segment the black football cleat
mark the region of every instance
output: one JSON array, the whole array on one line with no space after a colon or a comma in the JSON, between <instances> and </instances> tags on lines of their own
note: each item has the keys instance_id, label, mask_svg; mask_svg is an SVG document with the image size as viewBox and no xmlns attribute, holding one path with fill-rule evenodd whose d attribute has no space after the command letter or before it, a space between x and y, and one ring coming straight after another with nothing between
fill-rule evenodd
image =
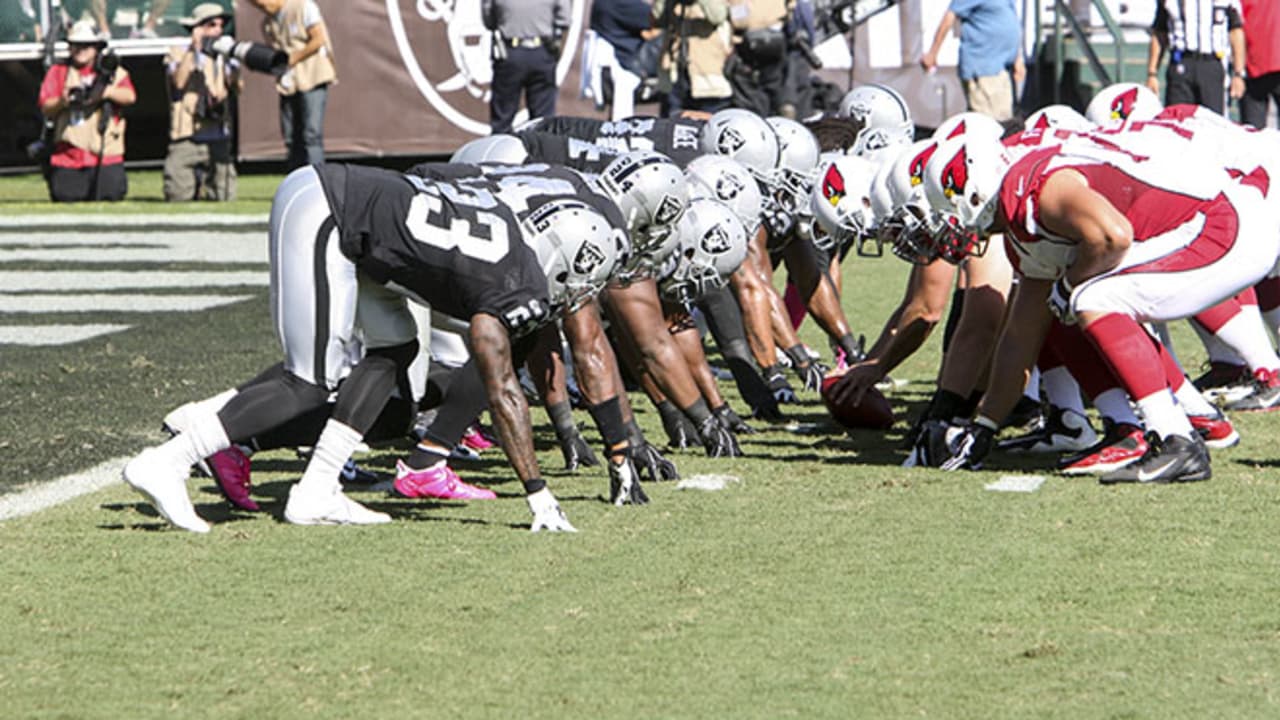
<instances>
[{"instance_id":1,"label":"black football cleat","mask_svg":"<svg viewBox=\"0 0 1280 720\"><path fill-rule=\"evenodd\" d=\"M1161 439L1151 434L1147 437L1151 449L1140 461L1101 476L1098 481L1103 484L1134 483L1180 483L1207 480L1211 478L1211 466L1207 449L1198 436L1194 438L1178 435L1174 435Z\"/></svg>"}]
</instances>

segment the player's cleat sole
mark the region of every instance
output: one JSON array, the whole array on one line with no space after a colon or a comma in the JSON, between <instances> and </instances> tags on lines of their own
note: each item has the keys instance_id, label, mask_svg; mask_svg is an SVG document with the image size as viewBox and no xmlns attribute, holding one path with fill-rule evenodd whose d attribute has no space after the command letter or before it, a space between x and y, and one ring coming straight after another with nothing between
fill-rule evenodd
<instances>
[{"instance_id":1,"label":"player's cleat sole","mask_svg":"<svg viewBox=\"0 0 1280 720\"><path fill-rule=\"evenodd\" d=\"M1100 439L1085 416L1073 410L1051 407L1045 417L1045 422L1040 426L1023 435L1001 441L997 445L997 449L1012 453L1049 453L1078 452L1092 447Z\"/></svg>"},{"instance_id":2,"label":"player's cleat sole","mask_svg":"<svg viewBox=\"0 0 1280 720\"><path fill-rule=\"evenodd\" d=\"M1099 481L1103 484L1135 483L1150 484L1182 483L1207 480L1211 478L1211 466L1207 450L1200 439L1175 435L1163 439L1147 438L1151 448L1141 460L1126 467L1100 476Z\"/></svg>"},{"instance_id":3,"label":"player's cleat sole","mask_svg":"<svg viewBox=\"0 0 1280 720\"><path fill-rule=\"evenodd\" d=\"M1060 472L1067 475L1104 474L1125 467L1141 460L1148 451L1149 446L1140 427L1126 423L1112 425L1097 444L1086 450L1061 458L1059 465Z\"/></svg>"},{"instance_id":4,"label":"player's cleat sole","mask_svg":"<svg viewBox=\"0 0 1280 720\"><path fill-rule=\"evenodd\" d=\"M186 481L190 468L175 466L160 455L154 447L140 453L127 463L123 471L123 478L127 484L146 498L163 518L180 529L198 533L208 533L211 529L208 523L198 516L187 492Z\"/></svg>"},{"instance_id":5,"label":"player's cleat sole","mask_svg":"<svg viewBox=\"0 0 1280 720\"><path fill-rule=\"evenodd\" d=\"M319 491L302 491L298 485L294 485L290 490L284 516L289 523L297 525L365 525L384 524L392 521L389 515L367 508L348 497L336 487L331 492Z\"/></svg>"},{"instance_id":6,"label":"player's cleat sole","mask_svg":"<svg viewBox=\"0 0 1280 720\"><path fill-rule=\"evenodd\" d=\"M1230 403L1247 396L1251 391L1253 379L1247 368L1243 366L1220 362L1211 362L1207 371L1192 381L1194 386L1211 402Z\"/></svg>"},{"instance_id":7,"label":"player's cleat sole","mask_svg":"<svg viewBox=\"0 0 1280 720\"><path fill-rule=\"evenodd\" d=\"M393 485L400 495L410 498L428 498L458 500L486 500L495 499L496 495L493 491L463 482L449 466L443 462L425 470L413 470L401 461L397 461L397 475Z\"/></svg>"}]
</instances>

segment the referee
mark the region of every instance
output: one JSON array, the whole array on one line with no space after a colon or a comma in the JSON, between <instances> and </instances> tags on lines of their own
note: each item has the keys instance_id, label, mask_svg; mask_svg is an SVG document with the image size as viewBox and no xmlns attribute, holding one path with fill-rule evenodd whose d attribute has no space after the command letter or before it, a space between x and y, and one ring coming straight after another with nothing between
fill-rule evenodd
<instances>
[{"instance_id":1,"label":"referee","mask_svg":"<svg viewBox=\"0 0 1280 720\"><path fill-rule=\"evenodd\" d=\"M490 112L492 133L510 133L523 91L531 118L555 116L556 94L556 67L564 34L569 26L569 0L481 0L482 15L486 28L494 32Z\"/></svg>"},{"instance_id":2,"label":"referee","mask_svg":"<svg viewBox=\"0 0 1280 720\"><path fill-rule=\"evenodd\" d=\"M1229 57L1232 70L1229 93L1232 100L1242 97L1245 90L1245 42L1239 0L1160 0L1151 30L1146 86L1155 93L1159 93L1158 70L1166 47L1170 50L1170 60L1166 73L1166 105L1186 103L1202 105L1220 114L1224 114L1225 59Z\"/></svg>"}]
</instances>

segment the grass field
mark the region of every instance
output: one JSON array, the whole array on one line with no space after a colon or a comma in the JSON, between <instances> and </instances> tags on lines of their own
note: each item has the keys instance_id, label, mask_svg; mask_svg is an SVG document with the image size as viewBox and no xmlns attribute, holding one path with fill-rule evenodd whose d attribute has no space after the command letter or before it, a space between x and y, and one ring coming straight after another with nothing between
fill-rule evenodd
<instances>
[{"instance_id":1,"label":"grass field","mask_svg":"<svg viewBox=\"0 0 1280 720\"><path fill-rule=\"evenodd\" d=\"M500 493L493 503L424 502L364 491L352 495L397 518L391 525L366 528L298 528L281 521L284 494L303 466L287 452L254 457L254 479L265 513L231 511L205 478L190 481L198 511L216 526L201 538L171 529L121 484L30 516L0 523L0 718L298 717L620 717L1267 718L1280 716L1280 575L1275 518L1280 505L1275 416L1239 416L1242 445L1215 453L1214 480L1185 487L1101 487L1092 481L1052 475L1035 494L984 491L1004 474L1038 472L1028 464L997 456L987 472L954 474L898 468L903 417L927 398L938 351L936 338L894 375L911 382L890 394L901 420L888 434L835 432L812 394L789 413L797 425L743 438L747 459L717 460L676 452L682 474L729 473L742 480L717 493L650 484L651 506L617 509L602 501L608 480L595 470L566 476L542 413L535 412L541 462L578 535L530 535L519 485L495 453L458 471ZM198 314L148 314L125 332L58 348L0 347L0 494L38 484L157 443L159 418L175 405L237 383L278 358L262 289L251 300ZM906 265L887 257L849 263L845 306L859 331L873 333L898 299ZM360 458L371 470L392 473L396 448ZM639 416L652 440L663 437L655 412ZM1198 363L1194 340L1179 328L1178 349ZM55 316L56 321L104 320L102 312ZM826 346L808 324L802 335L817 348ZM41 263L18 263L5 269L45 269ZM14 197L4 178L0 198Z\"/></svg>"},{"instance_id":2,"label":"grass field","mask_svg":"<svg viewBox=\"0 0 1280 720\"><path fill-rule=\"evenodd\" d=\"M165 203L162 185L162 173L158 170L131 170L128 174L129 190L123 202L51 203L43 176L36 174L0 177L0 215L68 213L80 214L89 213L133 214L144 213L184 214L193 212L266 213L270 207L271 198L280 179L279 175L241 175L237 181L237 200L225 203Z\"/></svg>"}]
</instances>

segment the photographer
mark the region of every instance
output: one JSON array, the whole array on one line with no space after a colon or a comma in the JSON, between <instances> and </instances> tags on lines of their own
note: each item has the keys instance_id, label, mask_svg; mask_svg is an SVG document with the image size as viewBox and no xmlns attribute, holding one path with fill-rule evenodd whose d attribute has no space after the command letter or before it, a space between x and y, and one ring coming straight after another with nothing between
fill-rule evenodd
<instances>
[{"instance_id":1,"label":"photographer","mask_svg":"<svg viewBox=\"0 0 1280 720\"><path fill-rule=\"evenodd\" d=\"M762 116L780 115L795 118L794 96L787 84L789 59L788 20L791 13L791 0L733 0L730 4L730 20L735 32L735 53L726 65L726 73L733 88L733 106L751 110Z\"/></svg>"},{"instance_id":2,"label":"photographer","mask_svg":"<svg viewBox=\"0 0 1280 720\"><path fill-rule=\"evenodd\" d=\"M723 0L655 0L653 10L654 26L663 29L663 50L660 62L659 90L665 93L660 114L666 117L676 116L685 111L699 111L713 113L729 106L732 89L725 75L725 64L731 52L729 18L729 3Z\"/></svg>"},{"instance_id":3,"label":"photographer","mask_svg":"<svg viewBox=\"0 0 1280 720\"><path fill-rule=\"evenodd\" d=\"M234 200L236 190L236 174L231 149L231 97L241 86L239 61L220 55L206 54L202 48L207 41L220 37L232 16L217 3L202 3L193 10L191 19L182 23L190 30L191 42L188 47L171 49L167 61L171 110L170 143L164 166L164 193L167 201L187 201L208 198L214 200Z\"/></svg>"},{"instance_id":4,"label":"photographer","mask_svg":"<svg viewBox=\"0 0 1280 720\"><path fill-rule=\"evenodd\" d=\"M314 0L249 0L264 13L263 33L273 47L287 54L287 69L277 77L276 88L280 98L280 125L287 152L286 171L310 164L319 165L324 163L323 130L329 86L337 82L336 59L320 9Z\"/></svg>"},{"instance_id":5,"label":"photographer","mask_svg":"<svg viewBox=\"0 0 1280 720\"><path fill-rule=\"evenodd\" d=\"M68 61L53 65L45 75L39 94L39 106L45 117L52 120L54 148L50 157L47 178L51 199L55 201L121 200L127 192L127 180L124 167L125 121L118 110L136 102L135 90L127 72L119 66L118 59L106 51L107 42L90 20L74 23L66 38L71 52Z\"/></svg>"}]
</instances>

